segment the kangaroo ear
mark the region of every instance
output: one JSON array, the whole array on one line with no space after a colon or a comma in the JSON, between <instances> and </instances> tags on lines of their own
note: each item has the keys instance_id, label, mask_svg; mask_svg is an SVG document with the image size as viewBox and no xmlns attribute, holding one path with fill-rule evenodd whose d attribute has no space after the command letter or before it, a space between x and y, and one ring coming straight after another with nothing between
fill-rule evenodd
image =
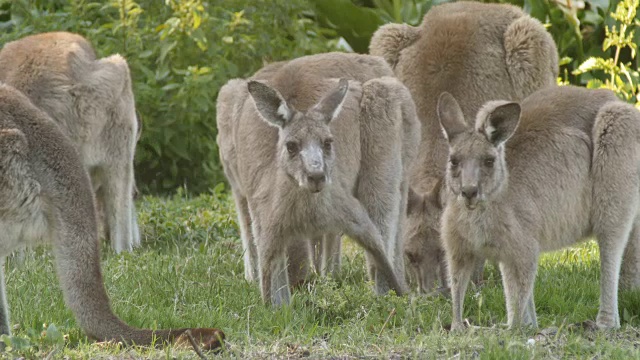
<instances>
[{"instance_id":1,"label":"kangaroo ear","mask_svg":"<svg viewBox=\"0 0 640 360\"><path fill-rule=\"evenodd\" d=\"M81 101L83 101L82 107L94 109L98 103L109 109L122 97L126 87L131 87L131 82L130 73L128 65L126 61L122 56L117 54L94 61L94 70L88 73L82 78L81 82L75 85L69 90L71 94Z\"/></svg>"},{"instance_id":2,"label":"kangaroo ear","mask_svg":"<svg viewBox=\"0 0 640 360\"><path fill-rule=\"evenodd\" d=\"M347 79L340 79L337 88L330 92L317 103L310 111L320 114L320 118L328 124L331 121L337 117L340 112L348 90L349 84Z\"/></svg>"},{"instance_id":3,"label":"kangaroo ear","mask_svg":"<svg viewBox=\"0 0 640 360\"><path fill-rule=\"evenodd\" d=\"M519 123L521 111L520 105L514 102L510 102L496 107L493 111L490 112L485 121L482 130L489 141L495 145L493 146L499 146L510 138L515 131Z\"/></svg>"},{"instance_id":4,"label":"kangaroo ear","mask_svg":"<svg viewBox=\"0 0 640 360\"><path fill-rule=\"evenodd\" d=\"M411 214L420 210L422 207L424 203L424 198L416 192L412 189L414 188L409 187L408 195L407 200L407 215Z\"/></svg>"},{"instance_id":5,"label":"kangaroo ear","mask_svg":"<svg viewBox=\"0 0 640 360\"><path fill-rule=\"evenodd\" d=\"M456 99L448 92L443 92L439 97L437 107L437 111L441 127L442 127L445 137L450 141L456 136L466 131L468 127L464 119L463 113Z\"/></svg>"},{"instance_id":6,"label":"kangaroo ear","mask_svg":"<svg viewBox=\"0 0 640 360\"><path fill-rule=\"evenodd\" d=\"M247 83L249 93L254 101L256 107L263 120L270 124L283 128L291 119L293 115L293 110L286 102L282 96L278 91L264 83L252 80Z\"/></svg>"}]
</instances>

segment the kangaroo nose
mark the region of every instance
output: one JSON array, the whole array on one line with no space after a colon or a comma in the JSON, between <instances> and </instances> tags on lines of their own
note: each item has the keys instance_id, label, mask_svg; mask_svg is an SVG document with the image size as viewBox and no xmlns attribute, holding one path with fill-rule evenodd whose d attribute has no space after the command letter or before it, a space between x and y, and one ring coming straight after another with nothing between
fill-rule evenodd
<instances>
[{"instance_id":1,"label":"kangaroo nose","mask_svg":"<svg viewBox=\"0 0 640 360\"><path fill-rule=\"evenodd\" d=\"M463 187L462 190L462 194L465 198L470 199L471 199L475 198L478 194L478 188L474 186L469 186L467 187Z\"/></svg>"},{"instance_id":2,"label":"kangaroo nose","mask_svg":"<svg viewBox=\"0 0 640 360\"><path fill-rule=\"evenodd\" d=\"M308 175L308 180L311 184L312 183L319 185L324 183L325 181L325 177L324 173L320 172L316 173L313 173Z\"/></svg>"}]
</instances>

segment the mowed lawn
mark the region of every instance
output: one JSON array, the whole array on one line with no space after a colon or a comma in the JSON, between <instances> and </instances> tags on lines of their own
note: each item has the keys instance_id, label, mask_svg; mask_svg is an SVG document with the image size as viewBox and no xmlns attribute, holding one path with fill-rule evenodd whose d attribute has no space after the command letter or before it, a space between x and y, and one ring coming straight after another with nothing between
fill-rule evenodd
<instances>
[{"instance_id":1,"label":"mowed lawn","mask_svg":"<svg viewBox=\"0 0 640 360\"><path fill-rule=\"evenodd\" d=\"M133 253L116 255L104 244L102 256L103 272L115 312L129 324L140 327L218 327L226 332L228 343L227 350L211 357L262 358L521 358L640 358L640 292L620 292L620 306L623 328L614 332L593 332L569 325L596 317L598 306L599 263L597 247L592 241L574 248L544 256L541 261L535 289L535 298L540 330L509 331L498 327L507 320L499 271L492 265L487 266L485 286L469 289L465 303L465 315L473 324L495 328L471 331L461 335L448 334L443 328L451 319L450 301L444 298L428 298L413 293L407 296L374 296L366 277L364 255L351 241L345 242L342 273L336 279L314 278L307 287L294 291L292 306L275 309L262 303L257 285L244 280L242 249L232 200L225 192L217 192L192 198L179 194L169 198L146 197L137 203L144 244ZM27 251L23 263L10 260L7 265L8 296L15 336L5 339L8 345L4 358L199 358L190 348L125 348L88 341L65 306L54 271L53 259L46 247Z\"/></svg>"}]
</instances>

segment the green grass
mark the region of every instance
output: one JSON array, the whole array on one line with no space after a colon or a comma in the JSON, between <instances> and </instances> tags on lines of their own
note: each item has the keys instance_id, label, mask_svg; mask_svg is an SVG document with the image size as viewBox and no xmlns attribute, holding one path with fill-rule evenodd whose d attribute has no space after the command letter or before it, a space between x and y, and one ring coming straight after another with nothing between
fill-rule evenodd
<instances>
[{"instance_id":1,"label":"green grass","mask_svg":"<svg viewBox=\"0 0 640 360\"><path fill-rule=\"evenodd\" d=\"M588 332L569 328L569 324L595 318L598 306L599 279L597 246L592 242L564 251L545 255L541 261L535 289L536 306L541 330L554 326L561 329L555 334L545 335L533 330L520 332L495 329L470 332L462 335L451 335L442 329L451 319L450 302L443 298L427 298L414 294L403 297L392 295L375 297L366 278L364 256L352 243L346 242L342 273L337 279L314 278L307 287L294 291L292 306L275 309L262 303L257 285L244 281L242 253L232 201L224 194L217 193L189 199L179 194L170 199L147 197L137 203L144 245L131 254L114 255L104 244L102 259L106 284L115 312L132 326L158 328L192 326L222 328L228 337L229 349L218 356L245 358L299 357L322 358L343 356L385 358L396 356L415 358L481 358L492 359L569 358L638 358L640 339L640 292L622 292L620 298L623 328L615 332ZM89 341L77 326L71 312L65 307L53 268L53 259L46 247L28 252L23 263L9 262L7 266L8 295L15 331L4 357L53 358L198 358L190 349L119 348ZM469 289L465 304L465 314L475 325L490 326L506 322L505 306L499 272L494 266L487 266L487 283L480 289ZM528 344L529 339L536 339L535 344Z\"/></svg>"}]
</instances>

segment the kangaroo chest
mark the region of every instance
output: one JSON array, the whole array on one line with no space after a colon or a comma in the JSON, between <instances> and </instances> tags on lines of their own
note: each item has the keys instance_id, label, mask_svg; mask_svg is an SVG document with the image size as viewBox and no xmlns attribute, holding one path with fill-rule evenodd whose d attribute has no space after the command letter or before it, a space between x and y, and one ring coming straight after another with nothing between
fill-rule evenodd
<instances>
[{"instance_id":1,"label":"kangaroo chest","mask_svg":"<svg viewBox=\"0 0 640 360\"><path fill-rule=\"evenodd\" d=\"M511 240L516 232L518 234L519 224L515 222L512 215L507 212L496 213L490 209L479 209L473 210L459 209L457 216L459 220L457 223L457 230L460 234L467 248L475 253L493 260L499 261L506 242Z\"/></svg>"}]
</instances>

